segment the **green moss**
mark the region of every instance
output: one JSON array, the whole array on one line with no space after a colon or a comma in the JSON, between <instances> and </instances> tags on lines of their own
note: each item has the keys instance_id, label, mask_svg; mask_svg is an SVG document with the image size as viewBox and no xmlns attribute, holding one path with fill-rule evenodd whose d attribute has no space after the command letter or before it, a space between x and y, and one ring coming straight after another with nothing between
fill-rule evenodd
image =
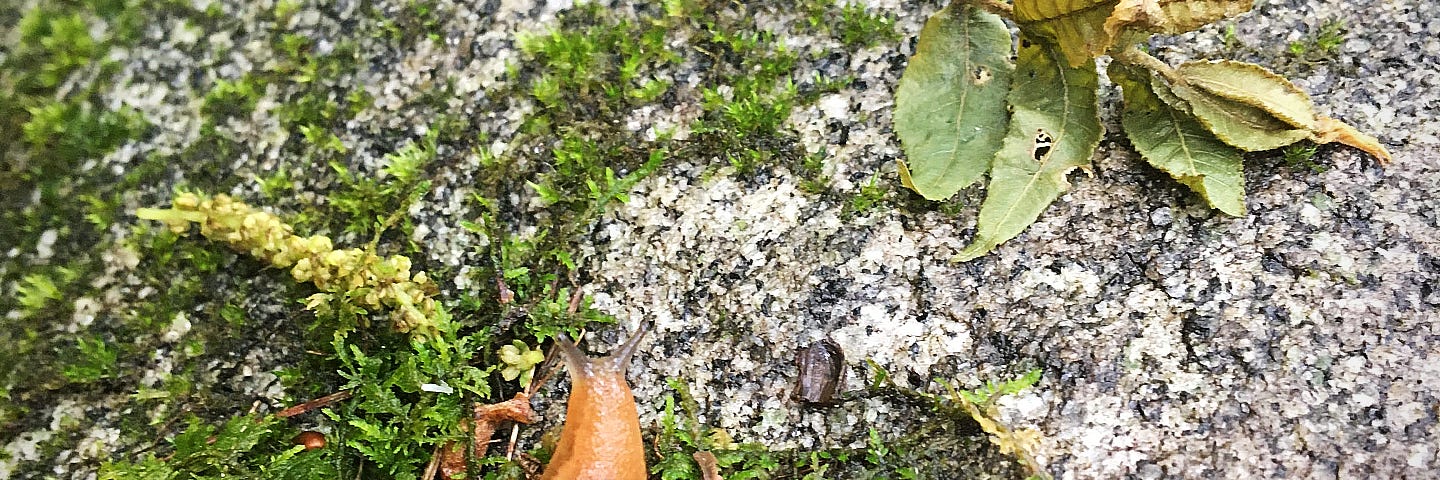
<instances>
[{"instance_id":1,"label":"green moss","mask_svg":"<svg viewBox=\"0 0 1440 480\"><path fill-rule=\"evenodd\" d=\"M20 315L24 317L32 317L43 311L54 302L58 302L63 298L60 289L50 275L38 272L24 276L16 289L17 300L22 308ZM61 268L55 270L62 285L74 280L74 273L66 269Z\"/></svg>"},{"instance_id":2,"label":"green moss","mask_svg":"<svg viewBox=\"0 0 1440 480\"><path fill-rule=\"evenodd\" d=\"M294 191L295 187L293 182L290 177L289 170L282 167L270 174L259 178L259 186L262 194L268 199L273 201L284 195L288 195Z\"/></svg>"},{"instance_id":3,"label":"green moss","mask_svg":"<svg viewBox=\"0 0 1440 480\"><path fill-rule=\"evenodd\" d=\"M725 473L724 477L728 479L769 478L788 469L783 454L769 452L762 445L754 444L741 445L733 442L724 430L703 425L698 419L699 407L684 384L675 378L667 382L675 394L666 396L664 410L659 431L655 433L655 454L658 458L648 462L652 465L651 472L663 479L700 479L699 467L693 457L696 452L709 452L715 456L718 465Z\"/></svg>"},{"instance_id":4,"label":"green moss","mask_svg":"<svg viewBox=\"0 0 1440 480\"><path fill-rule=\"evenodd\" d=\"M402 49L410 49L416 41L423 39L437 43L442 41L439 19L448 14L438 9L435 2L423 0L407 0L397 9L385 10L372 6L366 6L368 19L377 28L375 33Z\"/></svg>"},{"instance_id":5,"label":"green moss","mask_svg":"<svg viewBox=\"0 0 1440 480\"><path fill-rule=\"evenodd\" d=\"M1328 167L1316 161L1315 157L1319 150L1319 146L1312 143L1303 142L1285 147L1281 150L1283 164L1291 168L1295 168L1306 169L1313 173L1322 173L1328 169Z\"/></svg>"},{"instance_id":6,"label":"green moss","mask_svg":"<svg viewBox=\"0 0 1440 480\"><path fill-rule=\"evenodd\" d=\"M377 177L355 175L343 164L333 161L329 164L338 176L342 186L330 195L330 203L338 214L330 218L344 219L344 230L373 238L372 245L389 228L399 226L401 238L409 239L414 229L408 213L410 206L429 190L429 182L423 175L422 169L435 159L438 129L431 129L427 135L418 141L412 141L384 157L385 165ZM325 132L316 142L332 142L333 146L320 148L344 148L337 139Z\"/></svg>"},{"instance_id":7,"label":"green moss","mask_svg":"<svg viewBox=\"0 0 1440 480\"><path fill-rule=\"evenodd\" d=\"M65 355L69 360L62 373L68 380L78 383L90 383L111 376L115 371L118 358L117 352L109 346L105 340L97 335L90 338L81 338L77 340L77 350L71 355Z\"/></svg>"},{"instance_id":8,"label":"green moss","mask_svg":"<svg viewBox=\"0 0 1440 480\"><path fill-rule=\"evenodd\" d=\"M194 416L189 417L185 430L170 441L174 453L163 459L150 454L134 461L118 460L106 463L100 470L99 479L110 480L149 479L153 480L174 479L264 478L283 479L339 478L332 450L305 451L303 446L293 445L289 440L297 431L275 417L242 415L234 417L218 427Z\"/></svg>"},{"instance_id":9,"label":"green moss","mask_svg":"<svg viewBox=\"0 0 1440 480\"><path fill-rule=\"evenodd\" d=\"M561 26L541 35L523 36L519 39L520 51L540 64L540 68L528 92L547 108L546 114L560 116L562 121L575 120L574 114L584 114L587 109L574 107L592 105L603 114L616 115L631 107L660 98L669 88L671 82L650 76L657 69L678 62L680 56L666 45L666 25L658 21L615 20L596 4L584 4L561 16Z\"/></svg>"},{"instance_id":10,"label":"green moss","mask_svg":"<svg viewBox=\"0 0 1440 480\"><path fill-rule=\"evenodd\" d=\"M875 393L898 403L915 400L937 419L921 423L914 431L899 437L886 437L871 427L863 438L865 446L857 449L846 448L775 450L760 444L735 443L724 430L703 424L698 420L699 407L683 382L673 378L668 383L674 393L666 396L659 427L654 434L654 457L649 460L652 476L664 479L700 479L700 468L693 456L697 452L709 452L715 456L721 476L728 479L798 478L807 479L846 478L892 478L897 479L950 478L974 468L977 462L965 456L993 455L991 443L976 435L982 433L968 413L946 398L897 388L877 370ZM1017 473L1002 468L986 473L1019 477Z\"/></svg>"},{"instance_id":11,"label":"green moss","mask_svg":"<svg viewBox=\"0 0 1440 480\"><path fill-rule=\"evenodd\" d=\"M869 12L863 3L853 2L840 6L833 0L811 0L800 5L810 28L820 33L835 36L846 48L855 49L870 47L885 43L899 42L900 36L894 27L895 17L890 14L878 14Z\"/></svg>"},{"instance_id":12,"label":"green moss","mask_svg":"<svg viewBox=\"0 0 1440 480\"><path fill-rule=\"evenodd\" d=\"M1242 48L1243 44L1238 38L1236 26L1235 22L1227 22L1221 32L1221 43L1225 51L1233 51Z\"/></svg>"},{"instance_id":13,"label":"green moss","mask_svg":"<svg viewBox=\"0 0 1440 480\"><path fill-rule=\"evenodd\" d=\"M1286 49L1289 54L1304 63L1317 63L1326 61L1334 56L1346 40L1347 31L1343 19L1331 18L1323 22L1315 31L1308 35L1304 39L1288 43Z\"/></svg>"},{"instance_id":14,"label":"green moss","mask_svg":"<svg viewBox=\"0 0 1440 480\"><path fill-rule=\"evenodd\" d=\"M884 43L892 43L899 40L899 35L894 28L894 16L868 13L865 5L860 3L851 3L841 8L838 35L845 46L851 48L869 47Z\"/></svg>"},{"instance_id":15,"label":"green moss","mask_svg":"<svg viewBox=\"0 0 1440 480\"><path fill-rule=\"evenodd\" d=\"M54 164L65 160L95 158L107 153L144 130L147 126L143 119L132 110L122 109L117 111L99 110L84 102L51 102L28 108L29 119L20 128L24 140L29 144L31 154L44 163L38 166L32 179L44 176L40 172L53 173L67 167Z\"/></svg>"},{"instance_id":16,"label":"green moss","mask_svg":"<svg viewBox=\"0 0 1440 480\"><path fill-rule=\"evenodd\" d=\"M253 110L263 93L265 85L258 75L248 74L232 82L222 79L217 80L213 88L205 96L201 111L211 121L217 121L222 118L248 116Z\"/></svg>"},{"instance_id":17,"label":"green moss","mask_svg":"<svg viewBox=\"0 0 1440 480\"><path fill-rule=\"evenodd\" d=\"M858 192L851 196L843 213L849 216L863 216L868 214L883 202L890 190L890 182L879 183L879 174L874 174L866 184L862 185Z\"/></svg>"},{"instance_id":18,"label":"green moss","mask_svg":"<svg viewBox=\"0 0 1440 480\"><path fill-rule=\"evenodd\" d=\"M303 4L296 0L279 0L275 2L272 12L273 17L277 24L286 24L292 16L299 11Z\"/></svg>"},{"instance_id":19,"label":"green moss","mask_svg":"<svg viewBox=\"0 0 1440 480\"><path fill-rule=\"evenodd\" d=\"M825 177L823 171L827 152L823 150L816 153L805 156L799 172L802 177L800 186L803 191L814 194L819 194L828 190L829 186L829 179Z\"/></svg>"},{"instance_id":20,"label":"green moss","mask_svg":"<svg viewBox=\"0 0 1440 480\"><path fill-rule=\"evenodd\" d=\"M74 71L92 61L102 49L97 47L97 41L90 36L88 18L79 11L67 11L53 7L37 7L26 12L19 22L20 45L12 55L14 60L7 58L7 65L35 65L39 67L32 70L20 69L14 85L17 94L32 95L53 89Z\"/></svg>"},{"instance_id":21,"label":"green moss","mask_svg":"<svg viewBox=\"0 0 1440 480\"><path fill-rule=\"evenodd\" d=\"M112 111L99 108L91 98L95 91L106 86L103 82L81 82L66 89L65 95L55 95L62 83L86 67L105 70L101 60L112 42L103 30L99 37L91 35L92 23L98 22L96 7L102 13L111 11L113 2L97 2L93 5L45 4L23 11L17 26L19 40L0 65L6 73L6 81L0 84L0 95L8 100L0 103L0 131L20 133L0 137L0 155L6 156L0 171L0 189L6 189L17 183L22 184L54 179L80 160L104 155L124 141L141 133L147 125L138 114L128 110ZM125 18L118 18L114 23L123 27Z\"/></svg>"}]
</instances>

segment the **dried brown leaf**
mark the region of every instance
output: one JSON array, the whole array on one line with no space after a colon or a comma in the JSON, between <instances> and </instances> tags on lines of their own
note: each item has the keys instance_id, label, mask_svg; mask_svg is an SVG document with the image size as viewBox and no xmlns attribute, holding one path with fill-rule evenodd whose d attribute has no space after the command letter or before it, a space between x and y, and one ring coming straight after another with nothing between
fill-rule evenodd
<instances>
[{"instance_id":1,"label":"dried brown leaf","mask_svg":"<svg viewBox=\"0 0 1440 480\"><path fill-rule=\"evenodd\" d=\"M1123 29L1129 29L1152 33L1177 34L1192 31L1215 21L1249 11L1253 6L1253 0L1120 0L1114 11L1104 24L1104 30L1111 38L1117 38Z\"/></svg>"},{"instance_id":2,"label":"dried brown leaf","mask_svg":"<svg viewBox=\"0 0 1440 480\"><path fill-rule=\"evenodd\" d=\"M1320 117L1317 122L1317 127L1312 140L1317 143L1340 143L1361 150L1374 157L1383 165L1387 165L1393 160L1389 151L1381 144L1377 138L1361 132L1339 120L1327 117Z\"/></svg>"}]
</instances>

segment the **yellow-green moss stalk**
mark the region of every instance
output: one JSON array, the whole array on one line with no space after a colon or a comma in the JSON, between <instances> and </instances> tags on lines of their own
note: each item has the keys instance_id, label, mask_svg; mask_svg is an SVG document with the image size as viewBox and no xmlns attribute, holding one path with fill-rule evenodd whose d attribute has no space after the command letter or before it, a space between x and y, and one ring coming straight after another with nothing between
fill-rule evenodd
<instances>
[{"instance_id":1,"label":"yellow-green moss stalk","mask_svg":"<svg viewBox=\"0 0 1440 480\"><path fill-rule=\"evenodd\" d=\"M171 209L138 209L138 218L164 222L175 233L185 233L192 223L199 223L202 236L227 243L234 249L267 261L276 268L287 269L296 281L312 283L323 292L310 297L305 304L311 310L327 305L333 294L342 294L370 312L389 308L394 329L414 335L427 336L436 333L437 303L431 296L438 290L423 271L411 273L411 260L403 254L382 258L372 252L356 248L336 250L330 238L323 236L302 237L294 235L292 226L283 222L278 216L259 210L223 194L209 198L193 193L176 194Z\"/></svg>"}]
</instances>

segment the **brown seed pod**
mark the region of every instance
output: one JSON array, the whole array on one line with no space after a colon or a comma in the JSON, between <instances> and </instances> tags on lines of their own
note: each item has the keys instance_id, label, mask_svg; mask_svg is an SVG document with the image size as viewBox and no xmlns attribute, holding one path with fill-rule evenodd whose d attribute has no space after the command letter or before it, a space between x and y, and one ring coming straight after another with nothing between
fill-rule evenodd
<instances>
[{"instance_id":1,"label":"brown seed pod","mask_svg":"<svg viewBox=\"0 0 1440 480\"><path fill-rule=\"evenodd\" d=\"M298 445L303 445L307 451L325 447L326 441L324 434L316 431L304 431L292 438L292 442Z\"/></svg>"}]
</instances>

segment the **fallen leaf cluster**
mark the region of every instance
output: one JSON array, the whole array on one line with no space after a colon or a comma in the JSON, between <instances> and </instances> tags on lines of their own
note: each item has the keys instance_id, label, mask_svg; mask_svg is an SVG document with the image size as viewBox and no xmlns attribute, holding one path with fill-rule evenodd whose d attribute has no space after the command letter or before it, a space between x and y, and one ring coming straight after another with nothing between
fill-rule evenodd
<instances>
[{"instance_id":1,"label":"fallen leaf cluster","mask_svg":"<svg viewBox=\"0 0 1440 480\"><path fill-rule=\"evenodd\" d=\"M990 0L956 0L928 20L896 93L895 129L908 156L898 164L901 183L931 200L944 200L988 174L987 196L980 209L975 239L953 259L959 262L977 258L1024 231L1055 200L1071 186L1065 177L1077 168L1086 170L1104 132L1099 117L1097 56L1108 55L1114 59L1106 73L1125 92L1122 124L1135 149L1151 164L1199 194L1210 206L1232 216L1245 215L1243 153L1274 149L1302 141L1345 144L1362 150L1387 164L1391 155L1377 140L1338 120L1317 115L1308 95L1286 79L1258 65L1234 61L1192 61L1173 68L1138 48L1152 33L1179 34L1252 9L1252 0L1015 0L1013 5ZM1018 42L1013 41L1005 16L1019 28Z\"/></svg>"}]
</instances>

